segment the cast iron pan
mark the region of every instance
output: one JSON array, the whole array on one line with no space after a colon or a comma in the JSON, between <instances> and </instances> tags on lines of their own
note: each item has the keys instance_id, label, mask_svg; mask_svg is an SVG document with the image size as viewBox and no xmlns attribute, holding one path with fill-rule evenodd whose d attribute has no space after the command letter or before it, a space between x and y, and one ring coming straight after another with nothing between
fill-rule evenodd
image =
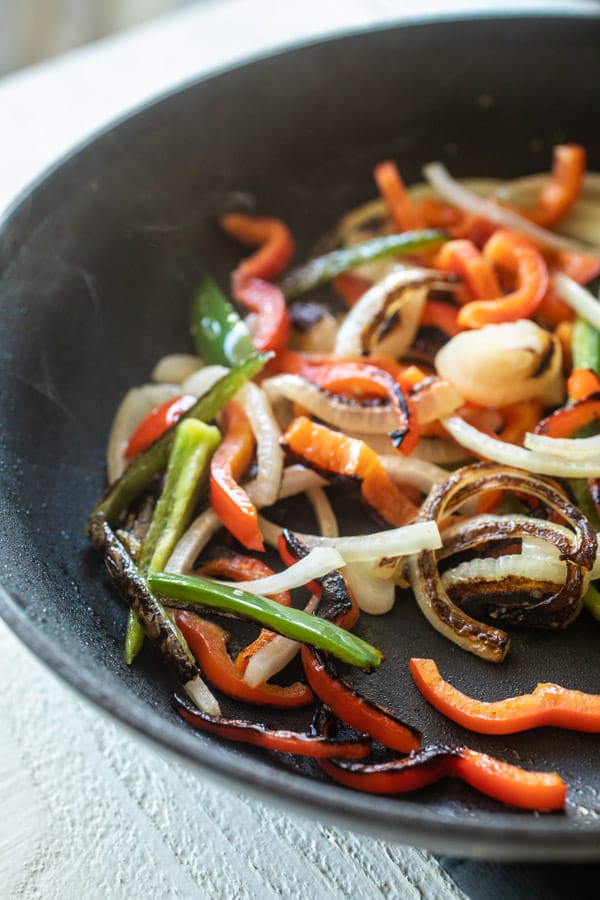
<instances>
[{"instance_id":1,"label":"cast iron pan","mask_svg":"<svg viewBox=\"0 0 600 900\"><path fill-rule=\"evenodd\" d=\"M0 232L0 484L0 549L2 580L0 611L15 633L73 687L135 731L211 776L318 818L448 854L493 859L600 860L600 786L598 737L548 729L502 739L470 735L429 709L406 674L409 655L432 656L460 689L490 698L530 689L539 680L563 683L593 692L600 690L600 625L585 615L563 634L513 631L512 653L500 669L462 652L432 630L409 599L398 603L391 616L361 619L361 633L388 653L385 664L362 688L418 726L433 740L460 741L529 768L559 771L571 787L565 813L539 815L506 808L457 781L445 781L413 795L373 797L330 784L311 764L226 744L191 731L169 707L173 678L149 647L131 671L123 663L122 638L127 611L104 582L99 559L88 549L83 523L104 486L104 448L111 417L127 387L145 382L155 361L166 352L190 350L187 315L190 292L202 274L212 274L224 287L241 251L215 227L216 214L232 206L284 217L297 237L299 260L346 209L375 195L371 167L382 158L396 157L407 180L416 180L423 162L442 158L456 175L515 176L548 168L553 143L567 139L587 146L591 168L600 169L598 110L600 18L592 17L523 17L438 21L347 36L275 55L182 88L105 131L54 169L15 205Z\"/></svg>"}]
</instances>

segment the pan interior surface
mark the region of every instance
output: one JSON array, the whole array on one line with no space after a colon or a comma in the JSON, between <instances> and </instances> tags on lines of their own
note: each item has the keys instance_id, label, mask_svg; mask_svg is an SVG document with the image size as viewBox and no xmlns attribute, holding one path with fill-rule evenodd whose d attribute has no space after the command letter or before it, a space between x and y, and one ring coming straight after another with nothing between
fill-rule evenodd
<instances>
[{"instance_id":1,"label":"pan interior surface","mask_svg":"<svg viewBox=\"0 0 600 900\"><path fill-rule=\"evenodd\" d=\"M437 21L346 36L281 53L185 86L104 131L61 163L19 200L0 230L0 505L1 613L17 635L70 684L142 736L204 770L274 802L392 839L447 853L501 859L600 860L600 788L596 736L549 729L500 739L468 734L431 711L406 674L409 655L432 656L462 690L491 698L531 690L539 680L567 684L598 692L600 624L583 616L564 633L513 632L511 653L501 670L465 654L433 631L408 597L402 599L387 617L362 617L359 633L387 653L382 671L359 682L367 693L418 726L433 741L462 742L528 768L560 772L570 786L566 812L541 815L510 810L458 782L446 781L413 795L372 797L332 785L314 764L229 745L191 731L170 709L174 678L148 646L131 670L123 662L122 642L127 612L103 579L100 561L88 546L84 522L104 487L105 440L118 403L128 388L146 382L156 360L166 353L191 350L188 317L191 292L203 275L211 275L225 288L240 251L215 225L219 213L234 208L285 219L297 241L296 260L303 260L346 210L375 196L372 167L384 158L396 159L407 182L418 181L424 163L441 159L455 176L513 177L548 169L553 144L569 140L587 147L589 169L600 170L600 128L595 114L600 76L600 18L524 16ZM285 726L307 724L299 717L285 714ZM282 517L300 515L292 504L279 510Z\"/></svg>"}]
</instances>

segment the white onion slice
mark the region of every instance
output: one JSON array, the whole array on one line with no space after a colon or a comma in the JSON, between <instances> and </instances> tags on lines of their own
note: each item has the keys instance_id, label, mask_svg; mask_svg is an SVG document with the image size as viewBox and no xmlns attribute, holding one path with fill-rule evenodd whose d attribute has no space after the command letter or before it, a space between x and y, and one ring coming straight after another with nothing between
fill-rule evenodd
<instances>
[{"instance_id":1,"label":"white onion slice","mask_svg":"<svg viewBox=\"0 0 600 900\"><path fill-rule=\"evenodd\" d=\"M332 547L338 551L347 563L359 561L373 561L386 557L409 555L423 549L437 549L443 544L436 522L419 522L397 528L361 535L331 538L292 531L298 540L310 548L319 547ZM266 541L275 546L283 528L259 516L259 523Z\"/></svg>"},{"instance_id":2,"label":"white onion slice","mask_svg":"<svg viewBox=\"0 0 600 900\"><path fill-rule=\"evenodd\" d=\"M305 585L309 582L322 577L326 574L345 565L345 559L332 547L316 547L305 556L282 571L259 579L244 581L226 581L211 579L217 583L238 590L242 590L261 595L269 595L291 590Z\"/></svg>"},{"instance_id":3,"label":"white onion slice","mask_svg":"<svg viewBox=\"0 0 600 900\"><path fill-rule=\"evenodd\" d=\"M217 716L221 716L221 710L218 702L200 675L197 675L183 685L184 689L197 708L208 715Z\"/></svg>"},{"instance_id":4,"label":"white onion slice","mask_svg":"<svg viewBox=\"0 0 600 900\"><path fill-rule=\"evenodd\" d=\"M576 478L600 477L600 460L579 461L559 458L553 455L534 452L514 445L482 433L459 417L449 417L441 423L457 442L477 455L502 464L513 466L532 473L557 477Z\"/></svg>"},{"instance_id":5,"label":"white onion slice","mask_svg":"<svg viewBox=\"0 0 600 900\"><path fill-rule=\"evenodd\" d=\"M171 384L148 384L129 389L119 405L112 423L107 446L106 458L108 483L112 484L123 473L129 462L124 455L129 439L137 425L150 413L152 409L168 399L176 396L181 393L179 386Z\"/></svg>"},{"instance_id":6,"label":"white onion slice","mask_svg":"<svg viewBox=\"0 0 600 900\"><path fill-rule=\"evenodd\" d=\"M453 178L441 162L433 162L423 167L423 173L428 182L447 200L454 205L466 211L479 215L500 226L526 235L537 244L554 249L587 253L594 252L593 248L557 234L541 227L515 212L501 206L470 191Z\"/></svg>"},{"instance_id":7,"label":"white onion slice","mask_svg":"<svg viewBox=\"0 0 600 900\"><path fill-rule=\"evenodd\" d=\"M379 352L399 356L411 345L417 331L426 297L432 283L443 281L444 277L440 272L412 267L397 267L365 292L347 314L340 325L337 334L334 351L339 356L361 356L368 352L372 353ZM401 311L398 325L376 344L365 348L363 339L364 333L370 326L374 319L383 312L392 299Z\"/></svg>"},{"instance_id":8,"label":"white onion slice","mask_svg":"<svg viewBox=\"0 0 600 900\"><path fill-rule=\"evenodd\" d=\"M442 576L442 585L446 590L466 582L496 582L513 577L559 586L565 584L567 571L565 562L556 559L510 554L494 558L480 558L464 562L445 572Z\"/></svg>"},{"instance_id":9,"label":"white onion slice","mask_svg":"<svg viewBox=\"0 0 600 900\"><path fill-rule=\"evenodd\" d=\"M395 430L399 424L399 414L388 402L377 405L362 405L357 402L345 400L340 396L325 391L302 376L294 374L281 374L264 380L261 385L269 395L280 396L300 404L312 414L335 428L345 431L360 431L372 434L382 434Z\"/></svg>"},{"instance_id":10,"label":"white onion slice","mask_svg":"<svg viewBox=\"0 0 600 900\"><path fill-rule=\"evenodd\" d=\"M594 458L598 458L600 451L600 434L584 438L557 438L542 434L527 432L524 438L524 445L526 449L554 456L565 457L583 461L593 462Z\"/></svg>"},{"instance_id":11,"label":"white onion slice","mask_svg":"<svg viewBox=\"0 0 600 900\"><path fill-rule=\"evenodd\" d=\"M321 535L329 537L336 537L340 534L336 515L325 491L320 487L310 489L306 493L307 497L312 507L316 517L319 530Z\"/></svg>"},{"instance_id":12,"label":"white onion slice","mask_svg":"<svg viewBox=\"0 0 600 900\"><path fill-rule=\"evenodd\" d=\"M417 458L427 462L441 466L452 466L456 464L468 462L473 459L472 454L453 441L447 440L440 438L424 438L422 436L411 454L411 458Z\"/></svg>"},{"instance_id":13,"label":"white onion slice","mask_svg":"<svg viewBox=\"0 0 600 900\"><path fill-rule=\"evenodd\" d=\"M197 370L190 374L181 384L181 388L184 393L194 394L199 397L202 396L214 387L214 385L231 370L221 365L209 365Z\"/></svg>"},{"instance_id":14,"label":"white onion slice","mask_svg":"<svg viewBox=\"0 0 600 900\"><path fill-rule=\"evenodd\" d=\"M262 389L250 381L235 396L242 406L248 418L256 440L257 475L253 481L252 492L248 492L256 506L267 506L273 504L278 497L283 471L284 457L280 442L281 432L272 410L268 397Z\"/></svg>"},{"instance_id":15,"label":"white onion slice","mask_svg":"<svg viewBox=\"0 0 600 900\"><path fill-rule=\"evenodd\" d=\"M591 292L587 290L567 275L561 272L556 272L553 277L554 286L557 292L564 301L582 318L591 324L600 331L600 302Z\"/></svg>"},{"instance_id":16,"label":"white onion slice","mask_svg":"<svg viewBox=\"0 0 600 900\"><path fill-rule=\"evenodd\" d=\"M395 601L395 582L391 579L384 579L374 576L372 561L356 561L345 566L344 575L360 609L365 612L372 615L383 615L391 610Z\"/></svg>"},{"instance_id":17,"label":"white onion slice","mask_svg":"<svg viewBox=\"0 0 600 900\"><path fill-rule=\"evenodd\" d=\"M301 644L298 642L275 633L271 640L252 655L244 673L244 681L253 687L266 682L288 665L300 650ZM304 609L305 613L312 613L318 602L318 597L313 594Z\"/></svg>"},{"instance_id":18,"label":"white onion slice","mask_svg":"<svg viewBox=\"0 0 600 900\"><path fill-rule=\"evenodd\" d=\"M407 484L416 487L424 493L428 493L432 486L443 482L449 476L449 472L434 464L412 456L406 456L387 454L380 457L382 463L388 474L395 481L401 484Z\"/></svg>"},{"instance_id":19,"label":"white onion slice","mask_svg":"<svg viewBox=\"0 0 600 900\"><path fill-rule=\"evenodd\" d=\"M163 356L155 365L152 371L151 376L152 381L159 382L168 382L180 384L193 373L202 367L202 359L198 356L190 354L178 353Z\"/></svg>"}]
</instances>

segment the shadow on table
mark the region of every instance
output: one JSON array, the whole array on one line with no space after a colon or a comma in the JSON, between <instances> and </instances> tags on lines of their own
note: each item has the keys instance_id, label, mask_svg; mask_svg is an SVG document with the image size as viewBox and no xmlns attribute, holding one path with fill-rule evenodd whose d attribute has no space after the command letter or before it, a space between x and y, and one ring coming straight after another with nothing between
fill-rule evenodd
<instances>
[{"instance_id":1,"label":"shadow on table","mask_svg":"<svg viewBox=\"0 0 600 900\"><path fill-rule=\"evenodd\" d=\"M438 860L462 891L472 900L553 900L563 900L567 897L575 897L579 900L597 900L600 896L600 864L493 863L478 862L467 859L438 856Z\"/></svg>"}]
</instances>

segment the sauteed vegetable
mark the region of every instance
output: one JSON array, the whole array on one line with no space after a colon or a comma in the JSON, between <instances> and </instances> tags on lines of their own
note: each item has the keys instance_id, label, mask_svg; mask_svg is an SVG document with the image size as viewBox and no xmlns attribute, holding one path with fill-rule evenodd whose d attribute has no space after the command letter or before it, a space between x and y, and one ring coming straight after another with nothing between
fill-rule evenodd
<instances>
[{"instance_id":1,"label":"sauteed vegetable","mask_svg":"<svg viewBox=\"0 0 600 900\"><path fill-rule=\"evenodd\" d=\"M506 804L538 811L561 810L568 788L559 773L530 772L463 745L434 746L405 709L390 710L375 702L378 667L386 665L387 646L373 647L360 636L363 617L389 613L400 590L412 597L431 626L463 650L499 667L509 652L513 627L559 631L582 615L600 619L600 556L600 307L592 289L600 271L597 207L600 177L588 172L585 149L569 143L555 147L551 172L510 182L485 179L458 182L436 161L424 167L425 182L407 187L394 160L382 160L372 171L379 197L346 214L331 233L326 251L294 266L295 239L282 219L227 212L217 223L232 242L231 283L222 287L208 274L190 298L190 350L158 361L150 384L129 390L116 414L108 445L108 487L89 517L88 531L118 592L130 609L124 649L131 665L148 637L176 671L186 694L173 697L173 708L194 728L277 752L313 756L329 778L354 789L380 793L414 791L449 775ZM571 685L539 685L532 693L501 699L486 702L461 693L440 675L434 660L419 658L418 649L397 671L398 685L414 680L432 706L465 728L498 735L543 725L599 732L600 698ZM312 727L296 732L258 722L251 706L313 709ZM317 527L300 532L295 521L279 523L278 502L303 496ZM364 535L344 535L337 502L351 496L364 515ZM263 626L234 658L227 624L231 616ZM373 698L358 693L348 676L353 666L372 671ZM221 714L221 702L246 705L239 717ZM298 681L286 683L284 670L296 658Z\"/></svg>"}]
</instances>

